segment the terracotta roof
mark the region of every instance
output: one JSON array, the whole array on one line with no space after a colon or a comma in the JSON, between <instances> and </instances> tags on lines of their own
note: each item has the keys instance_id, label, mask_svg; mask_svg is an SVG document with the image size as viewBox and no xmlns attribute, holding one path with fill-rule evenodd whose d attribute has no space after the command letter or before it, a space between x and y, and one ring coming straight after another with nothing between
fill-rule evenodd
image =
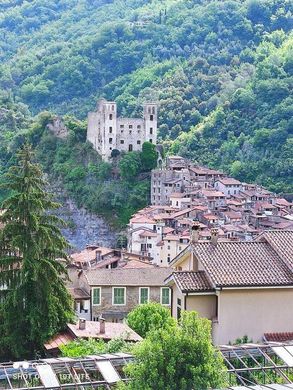
<instances>
[{"instance_id":1,"label":"terracotta roof","mask_svg":"<svg viewBox=\"0 0 293 390\"><path fill-rule=\"evenodd\" d=\"M242 217L242 216L241 212L227 211L228 212L223 212L223 215L229 218L230 219L241 219Z\"/></svg>"},{"instance_id":2,"label":"terracotta roof","mask_svg":"<svg viewBox=\"0 0 293 390\"><path fill-rule=\"evenodd\" d=\"M143 339L127 325L123 323L119 323L105 322L105 333L100 334L100 323L97 321L86 321L86 327L84 330L80 330L78 324L67 324L67 327L74 337L79 338L96 338L107 339L109 340L115 338L121 337L126 340L133 341L139 341Z\"/></svg>"},{"instance_id":3,"label":"terracotta roof","mask_svg":"<svg viewBox=\"0 0 293 390\"><path fill-rule=\"evenodd\" d=\"M163 226L163 234L167 234L171 233L176 229L174 229L170 227L165 226L164 228Z\"/></svg>"},{"instance_id":4,"label":"terracotta roof","mask_svg":"<svg viewBox=\"0 0 293 390\"><path fill-rule=\"evenodd\" d=\"M216 246L209 243L200 242L192 246L193 252L199 260L215 286L222 287L241 287L264 286L283 286L288 285L293 286L293 273L272 247L267 242L218 242Z\"/></svg>"},{"instance_id":5,"label":"terracotta roof","mask_svg":"<svg viewBox=\"0 0 293 390\"><path fill-rule=\"evenodd\" d=\"M69 287L68 290L73 299L89 299L90 297L90 295L84 290L80 288L73 288Z\"/></svg>"},{"instance_id":6,"label":"terracotta roof","mask_svg":"<svg viewBox=\"0 0 293 390\"><path fill-rule=\"evenodd\" d=\"M291 269L293 273L293 231L287 230L289 231L284 231L267 231L261 234L258 239L260 241L264 241L268 242L271 246L287 264Z\"/></svg>"},{"instance_id":7,"label":"terracotta roof","mask_svg":"<svg viewBox=\"0 0 293 390\"><path fill-rule=\"evenodd\" d=\"M73 262L89 262L96 259L96 252L100 253L101 257L114 252L114 249L104 247L96 246L94 247L89 247L82 251L78 253L75 253L70 256Z\"/></svg>"},{"instance_id":8,"label":"terracotta roof","mask_svg":"<svg viewBox=\"0 0 293 390\"><path fill-rule=\"evenodd\" d=\"M175 193L170 194L169 198L183 198L187 195L184 193L179 193L173 192Z\"/></svg>"},{"instance_id":9,"label":"terracotta roof","mask_svg":"<svg viewBox=\"0 0 293 390\"><path fill-rule=\"evenodd\" d=\"M66 331L55 336L46 343L44 345L45 349L48 350L59 349L60 346L65 345L74 340L74 337Z\"/></svg>"},{"instance_id":10,"label":"terracotta roof","mask_svg":"<svg viewBox=\"0 0 293 390\"><path fill-rule=\"evenodd\" d=\"M225 185L238 185L242 184L241 182L233 178L222 178L217 180L218 181Z\"/></svg>"},{"instance_id":11,"label":"terracotta roof","mask_svg":"<svg viewBox=\"0 0 293 390\"><path fill-rule=\"evenodd\" d=\"M202 190L202 194L206 197L208 198L211 197L223 197L224 199L225 195L223 192L212 190Z\"/></svg>"},{"instance_id":12,"label":"terracotta roof","mask_svg":"<svg viewBox=\"0 0 293 390\"><path fill-rule=\"evenodd\" d=\"M277 200L276 198L276 203L277 205L288 206L292 206L292 203L288 202L286 199L282 198L278 198Z\"/></svg>"},{"instance_id":13,"label":"terracotta roof","mask_svg":"<svg viewBox=\"0 0 293 390\"><path fill-rule=\"evenodd\" d=\"M142 237L157 237L157 233L144 230L143 232L139 234L141 238Z\"/></svg>"},{"instance_id":14,"label":"terracotta roof","mask_svg":"<svg viewBox=\"0 0 293 390\"><path fill-rule=\"evenodd\" d=\"M141 223L154 224L155 222L156 221L144 215L137 215L139 216L134 216L134 217L130 219L130 223Z\"/></svg>"},{"instance_id":15,"label":"terracotta roof","mask_svg":"<svg viewBox=\"0 0 293 390\"><path fill-rule=\"evenodd\" d=\"M127 262L127 263L120 268L153 268L157 267L153 264L152 263L140 260L133 259L128 261Z\"/></svg>"},{"instance_id":16,"label":"terracotta roof","mask_svg":"<svg viewBox=\"0 0 293 390\"><path fill-rule=\"evenodd\" d=\"M164 279L169 276L172 271L170 268L160 267L154 268L126 268L104 269L100 269L88 270L84 272L90 285L99 286L164 286Z\"/></svg>"},{"instance_id":17,"label":"terracotta roof","mask_svg":"<svg viewBox=\"0 0 293 390\"><path fill-rule=\"evenodd\" d=\"M179 289L183 292L189 292L210 291L214 291L213 287L209 281L204 271L200 271L196 272L173 272L172 277Z\"/></svg>"},{"instance_id":18,"label":"terracotta roof","mask_svg":"<svg viewBox=\"0 0 293 390\"><path fill-rule=\"evenodd\" d=\"M293 332L285 332L281 333L264 333L264 337L265 341L270 342L282 342L293 341Z\"/></svg>"}]
</instances>

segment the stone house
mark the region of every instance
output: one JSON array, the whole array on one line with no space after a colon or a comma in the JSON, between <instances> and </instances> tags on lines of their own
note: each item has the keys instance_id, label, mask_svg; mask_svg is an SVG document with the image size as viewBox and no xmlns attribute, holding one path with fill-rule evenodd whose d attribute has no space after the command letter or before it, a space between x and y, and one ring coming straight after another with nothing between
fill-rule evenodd
<instances>
[{"instance_id":1,"label":"stone house","mask_svg":"<svg viewBox=\"0 0 293 390\"><path fill-rule=\"evenodd\" d=\"M170 290L168 286L165 286L164 281L170 274L172 270L168 268L158 267L150 268L129 268L78 270L71 270L70 276L73 286L83 291L88 295L89 307L88 320L97 321L101 315L107 322L122 322L129 312L138 305L144 303L151 301L158 302L168 307L170 306Z\"/></svg>"},{"instance_id":2,"label":"stone house","mask_svg":"<svg viewBox=\"0 0 293 390\"><path fill-rule=\"evenodd\" d=\"M146 103L143 107L143 118L121 118L117 116L117 106L115 102L109 102L104 99L98 100L96 111L88 113L87 140L91 143L96 151L101 155L103 160L108 161L110 158L113 150L117 150L126 152L131 151L141 151L143 143L147 141L156 144L157 140L157 105L154 103Z\"/></svg>"},{"instance_id":3,"label":"stone house","mask_svg":"<svg viewBox=\"0 0 293 390\"><path fill-rule=\"evenodd\" d=\"M230 197L234 195L238 195L239 193L242 189L242 183L239 181L233 178L223 178L216 180L214 185L217 190L225 194L226 197Z\"/></svg>"},{"instance_id":4,"label":"stone house","mask_svg":"<svg viewBox=\"0 0 293 390\"><path fill-rule=\"evenodd\" d=\"M293 315L292 305L293 295L293 231L272 231L264 232L255 242L222 242L217 240L217 233L215 228L212 232L211 242L200 242L198 229L195 224L192 231L192 243L171 262L170 266L176 269L165 282L172 289L171 308L173 317L179 318L182 310L195 310L201 316L212 320L212 336L215 344L226 344L246 335L255 342L262 340L264 333L292 331Z\"/></svg>"}]
</instances>

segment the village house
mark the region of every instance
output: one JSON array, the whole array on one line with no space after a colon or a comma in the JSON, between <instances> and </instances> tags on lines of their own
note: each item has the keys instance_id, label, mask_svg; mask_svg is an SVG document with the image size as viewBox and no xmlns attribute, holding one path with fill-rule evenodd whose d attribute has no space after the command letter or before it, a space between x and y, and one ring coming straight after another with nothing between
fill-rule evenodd
<instances>
[{"instance_id":1,"label":"village house","mask_svg":"<svg viewBox=\"0 0 293 390\"><path fill-rule=\"evenodd\" d=\"M222 178L215 181L215 185L214 185L217 190L225 194L226 197L230 197L233 195L238 195L242 188L242 183L234 178L230 178L226 177L228 178Z\"/></svg>"},{"instance_id":2,"label":"village house","mask_svg":"<svg viewBox=\"0 0 293 390\"><path fill-rule=\"evenodd\" d=\"M106 269L91 269L87 270L69 269L69 276L71 280L70 288L84 292L86 296L83 303L87 302L89 309L88 313L81 313L80 316L91 321L98 321L101 316L108 322L122 322L130 311L138 305L149 301L158 302L170 308L170 290L168 286L165 286L164 281L170 274L172 270L169 268L150 266L146 267Z\"/></svg>"},{"instance_id":3,"label":"village house","mask_svg":"<svg viewBox=\"0 0 293 390\"><path fill-rule=\"evenodd\" d=\"M201 317L209 318L212 322L212 336L215 344L226 344L246 335L255 342L261 341L265 333L286 332L292 331L293 313L291 309L293 297L293 231L270 231L262 233L256 241L250 242L227 242L218 240L217 229L212 230L211 242L199 242L199 227L195 224L192 229L192 243L169 264L176 270L166 279L166 285L172 289L171 307L173 317L179 318L182 310L196 310Z\"/></svg>"},{"instance_id":4,"label":"village house","mask_svg":"<svg viewBox=\"0 0 293 390\"><path fill-rule=\"evenodd\" d=\"M79 252L71 254L69 258L71 265L81 269L108 268L108 269L112 268L123 267L127 266L131 262L135 262L139 264L150 264L150 258L141 254L137 254L128 252L124 249L117 249L102 247L98 245L88 245L85 249Z\"/></svg>"},{"instance_id":5,"label":"village house","mask_svg":"<svg viewBox=\"0 0 293 390\"><path fill-rule=\"evenodd\" d=\"M88 321L82 318L81 318L75 323L68 323L64 332L58 334L44 344L46 352L51 356L58 356L61 352L60 348L77 339L91 339L108 341L119 338L129 342L137 342L143 339L125 323L119 323L105 322L104 318L100 317L98 321Z\"/></svg>"},{"instance_id":6,"label":"village house","mask_svg":"<svg viewBox=\"0 0 293 390\"><path fill-rule=\"evenodd\" d=\"M154 103L146 103L143 107L143 118L123 118L117 117L117 106L115 102L109 102L104 99L100 99L97 104L96 111L88 113L87 140L91 143L96 151L101 155L102 159L108 161L112 155L112 151L141 151L143 143L147 141L156 144L157 140L157 105Z\"/></svg>"}]
</instances>

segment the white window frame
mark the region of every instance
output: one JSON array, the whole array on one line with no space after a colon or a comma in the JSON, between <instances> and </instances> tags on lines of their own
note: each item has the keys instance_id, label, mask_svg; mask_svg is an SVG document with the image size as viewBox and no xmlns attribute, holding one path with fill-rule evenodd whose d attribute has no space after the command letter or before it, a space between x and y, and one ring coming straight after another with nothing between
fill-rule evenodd
<instances>
[{"instance_id":1,"label":"white window frame","mask_svg":"<svg viewBox=\"0 0 293 390\"><path fill-rule=\"evenodd\" d=\"M161 287L160 292L160 301L161 305L166 306L170 306L171 304L171 291L169 287ZM165 304L161 301L163 301L163 290L166 289L168 288L169 292L169 303L167 304Z\"/></svg>"},{"instance_id":2,"label":"white window frame","mask_svg":"<svg viewBox=\"0 0 293 390\"><path fill-rule=\"evenodd\" d=\"M126 292L126 287L114 286L116 287L112 287L112 305L115 306L126 306L126 299L127 301ZM114 303L114 290L117 289L124 289L124 303L122 304L118 304Z\"/></svg>"},{"instance_id":3,"label":"white window frame","mask_svg":"<svg viewBox=\"0 0 293 390\"><path fill-rule=\"evenodd\" d=\"M101 287L92 287L92 306L100 306L101 304L101 297L102 299L101 295ZM100 296L100 303L98 304L94 303L94 290L96 290L97 288L100 292L99 294Z\"/></svg>"},{"instance_id":4,"label":"white window frame","mask_svg":"<svg viewBox=\"0 0 293 390\"><path fill-rule=\"evenodd\" d=\"M148 297L147 302L144 303L149 303L150 301L150 287L139 287L139 304L143 304L141 301L141 290L143 289L147 289L148 291Z\"/></svg>"}]
</instances>

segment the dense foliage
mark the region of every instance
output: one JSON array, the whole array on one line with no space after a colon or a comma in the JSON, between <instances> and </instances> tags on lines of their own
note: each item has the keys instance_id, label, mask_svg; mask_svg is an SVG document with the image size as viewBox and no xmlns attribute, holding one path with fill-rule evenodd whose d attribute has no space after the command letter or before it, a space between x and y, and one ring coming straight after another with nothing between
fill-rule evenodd
<instances>
[{"instance_id":1,"label":"dense foliage","mask_svg":"<svg viewBox=\"0 0 293 390\"><path fill-rule=\"evenodd\" d=\"M225 367L220 353L216 351L212 344L211 337L211 325L209 320L198 317L197 313L193 312L183 312L182 317L179 324L171 329L160 329L150 331L145 339L134 348L135 361L126 367L126 371L128 375L132 380L129 384L122 388L134 390L150 390L154 389L159 390L183 390L217 388L224 388L225 384Z\"/></svg>"},{"instance_id":2,"label":"dense foliage","mask_svg":"<svg viewBox=\"0 0 293 390\"><path fill-rule=\"evenodd\" d=\"M172 151L183 155L199 162L223 169L241 180L251 182L256 181L277 192L292 192L293 186L293 100L292 92L293 82L293 35L286 40L285 33L277 32L268 37L265 42L261 44L255 54L257 63L255 74L245 88L239 88L234 92L229 101L220 106L199 125L195 127L187 134L182 134L171 146Z\"/></svg>"},{"instance_id":3,"label":"dense foliage","mask_svg":"<svg viewBox=\"0 0 293 390\"><path fill-rule=\"evenodd\" d=\"M175 319L171 316L170 309L167 308L158 303L152 302L150 303L142 304L133 309L127 316L127 322L130 327L143 338L147 336L150 331L162 329L167 329L171 330L176 324Z\"/></svg>"},{"instance_id":4,"label":"dense foliage","mask_svg":"<svg viewBox=\"0 0 293 390\"><path fill-rule=\"evenodd\" d=\"M61 234L59 228L61 221L51 213L59 206L53 202L51 195L47 193L41 169L34 161L30 146L25 145L17 156L17 165L11 167L5 178L5 187L11 190L11 194L1 206L3 210L0 220L2 227L0 231L0 353L0 359L33 357L43 349L43 343L65 327L67 322L73 318L72 303L64 282L67 275L64 265L55 258L66 258L65 250L68 244Z\"/></svg>"},{"instance_id":5,"label":"dense foliage","mask_svg":"<svg viewBox=\"0 0 293 390\"><path fill-rule=\"evenodd\" d=\"M146 157L153 167L156 163L156 151L154 154L154 145L146 143L142 152L132 152L120 155L112 159L111 163L103 162L100 157L86 141L86 124L71 117L64 118L70 135L65 139L56 138L46 126L52 119L52 115L44 112L34 124L30 133L30 138L36 148L38 160L42 162L45 171L50 173L52 183L61 179L66 193L77 202L78 207L84 207L107 218L113 224L119 227L128 223L130 216L137 210L146 206L149 200L149 167L144 164Z\"/></svg>"},{"instance_id":6,"label":"dense foliage","mask_svg":"<svg viewBox=\"0 0 293 390\"><path fill-rule=\"evenodd\" d=\"M60 347L62 356L74 358L83 357L91 355L96 355L105 353L130 352L133 347L133 343L126 342L123 338L117 338L113 339L106 343L103 339L77 339L67 344Z\"/></svg>"}]
</instances>

